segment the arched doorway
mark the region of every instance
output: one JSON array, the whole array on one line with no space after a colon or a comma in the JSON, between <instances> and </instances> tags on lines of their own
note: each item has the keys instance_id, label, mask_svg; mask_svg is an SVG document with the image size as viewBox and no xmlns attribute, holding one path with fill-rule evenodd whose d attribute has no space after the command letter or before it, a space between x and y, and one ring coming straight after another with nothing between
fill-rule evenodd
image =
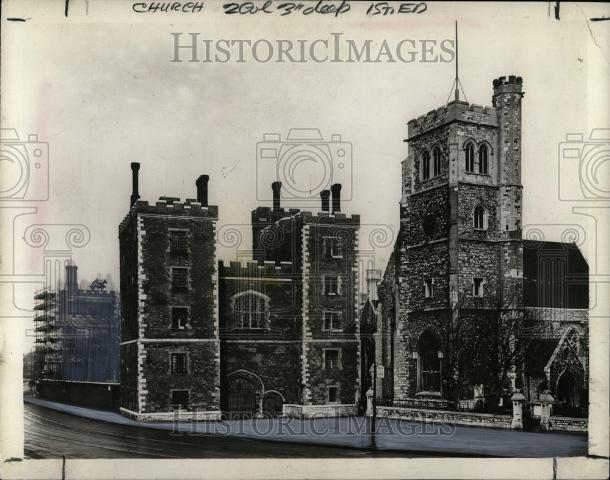
<instances>
[{"instance_id":1,"label":"arched doorway","mask_svg":"<svg viewBox=\"0 0 610 480\"><path fill-rule=\"evenodd\" d=\"M429 330L425 330L421 335L418 342L418 386L417 390L421 392L441 392L441 368L440 343L434 333Z\"/></svg>"},{"instance_id":2,"label":"arched doorway","mask_svg":"<svg viewBox=\"0 0 610 480\"><path fill-rule=\"evenodd\" d=\"M282 414L283 408L283 398L279 393L274 391L266 392L263 399L263 412L265 416L278 416Z\"/></svg>"},{"instance_id":3,"label":"arched doorway","mask_svg":"<svg viewBox=\"0 0 610 480\"><path fill-rule=\"evenodd\" d=\"M579 384L574 376L570 371L567 370L562 373L557 382L557 386L556 390L557 396L557 401L560 402L558 413L569 416L579 416L582 404L581 399L581 391Z\"/></svg>"},{"instance_id":4,"label":"arched doorway","mask_svg":"<svg viewBox=\"0 0 610 480\"><path fill-rule=\"evenodd\" d=\"M227 399L227 413L232 417L253 417L257 412L257 386L253 379L243 375L235 375L228 378Z\"/></svg>"}]
</instances>

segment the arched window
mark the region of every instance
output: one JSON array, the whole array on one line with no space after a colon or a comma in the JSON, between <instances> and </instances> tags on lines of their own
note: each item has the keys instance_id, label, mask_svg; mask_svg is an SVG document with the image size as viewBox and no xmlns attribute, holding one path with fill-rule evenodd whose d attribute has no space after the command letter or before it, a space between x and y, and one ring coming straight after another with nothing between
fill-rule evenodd
<instances>
[{"instance_id":1,"label":"arched window","mask_svg":"<svg viewBox=\"0 0 610 480\"><path fill-rule=\"evenodd\" d=\"M440 345L435 335L431 331L427 330L420 336L418 343L418 390L429 392L440 392L441 378L441 354Z\"/></svg>"},{"instance_id":2,"label":"arched window","mask_svg":"<svg viewBox=\"0 0 610 480\"><path fill-rule=\"evenodd\" d=\"M477 205L473 212L473 225L475 229L479 230L483 230L487 229L487 211L483 205Z\"/></svg>"},{"instance_id":3,"label":"arched window","mask_svg":"<svg viewBox=\"0 0 610 480\"><path fill-rule=\"evenodd\" d=\"M474 172L474 158L475 160L474 151L474 146L472 142L470 142L466 145L465 152L465 170L468 172Z\"/></svg>"},{"instance_id":4,"label":"arched window","mask_svg":"<svg viewBox=\"0 0 610 480\"><path fill-rule=\"evenodd\" d=\"M488 149L487 145L484 144L479 147L478 157L479 155L479 173L482 174L487 174L488 172Z\"/></svg>"},{"instance_id":5,"label":"arched window","mask_svg":"<svg viewBox=\"0 0 610 480\"><path fill-rule=\"evenodd\" d=\"M441 152L440 147L436 146L433 151L433 175L436 176L441 174Z\"/></svg>"},{"instance_id":6,"label":"arched window","mask_svg":"<svg viewBox=\"0 0 610 480\"><path fill-rule=\"evenodd\" d=\"M430 178L430 155L428 151L426 150L425 149L422 155L422 180L426 180Z\"/></svg>"},{"instance_id":7,"label":"arched window","mask_svg":"<svg viewBox=\"0 0 610 480\"><path fill-rule=\"evenodd\" d=\"M269 298L261 293L250 290L236 294L232 300L235 328L242 329L263 329L267 327L267 321L269 313Z\"/></svg>"}]
</instances>

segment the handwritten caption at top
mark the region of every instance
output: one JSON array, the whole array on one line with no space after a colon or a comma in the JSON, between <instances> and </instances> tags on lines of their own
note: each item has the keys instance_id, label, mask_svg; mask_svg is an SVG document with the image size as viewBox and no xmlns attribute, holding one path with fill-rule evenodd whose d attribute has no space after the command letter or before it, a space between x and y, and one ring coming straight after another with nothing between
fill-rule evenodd
<instances>
[{"instance_id":1,"label":"handwritten caption at top","mask_svg":"<svg viewBox=\"0 0 610 480\"><path fill-rule=\"evenodd\" d=\"M280 2L271 0L267 0L263 2L254 2L250 1L240 2L231 2L223 5L224 12L227 14L259 14L257 13L270 14L277 12L281 16L299 13L306 15L318 14L339 16L350 11L352 6L345 0L338 2L334 2L326 0L319 0L315 3L309 2ZM366 14L371 16L380 15L386 15L414 13L417 14L427 11L427 4L424 2L387 2L371 2L366 10Z\"/></svg>"}]
</instances>

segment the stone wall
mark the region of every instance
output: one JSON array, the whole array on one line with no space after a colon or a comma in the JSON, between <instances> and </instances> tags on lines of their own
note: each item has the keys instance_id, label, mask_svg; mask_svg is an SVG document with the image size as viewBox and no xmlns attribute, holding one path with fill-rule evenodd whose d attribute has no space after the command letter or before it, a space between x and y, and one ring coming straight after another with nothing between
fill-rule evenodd
<instances>
[{"instance_id":1,"label":"stone wall","mask_svg":"<svg viewBox=\"0 0 610 480\"><path fill-rule=\"evenodd\" d=\"M550 427L552 431L584 432L588 432L588 419L584 418L560 417L555 416L551 416L550 421Z\"/></svg>"},{"instance_id":2,"label":"stone wall","mask_svg":"<svg viewBox=\"0 0 610 480\"><path fill-rule=\"evenodd\" d=\"M285 404L283 407L283 415L287 417L306 418L336 417L345 416L352 416L357 413L354 404L320 405L307 405Z\"/></svg>"},{"instance_id":3,"label":"stone wall","mask_svg":"<svg viewBox=\"0 0 610 480\"><path fill-rule=\"evenodd\" d=\"M219 361L217 354L219 349L218 341L203 342L171 343L170 345L162 343L146 343L142 375L146 380L145 404L141 412L166 412L171 411L171 389L189 390L189 408L203 411L220 409L220 393L215 385L219 385L218 377ZM187 374L170 373L170 354L174 352L187 354Z\"/></svg>"},{"instance_id":4,"label":"stone wall","mask_svg":"<svg viewBox=\"0 0 610 480\"><path fill-rule=\"evenodd\" d=\"M497 415L477 413L470 413L440 410L428 410L399 407L385 407L377 406L377 417L395 418L407 421L444 424L481 427L502 428L511 428L511 424L512 416L506 415Z\"/></svg>"}]
</instances>

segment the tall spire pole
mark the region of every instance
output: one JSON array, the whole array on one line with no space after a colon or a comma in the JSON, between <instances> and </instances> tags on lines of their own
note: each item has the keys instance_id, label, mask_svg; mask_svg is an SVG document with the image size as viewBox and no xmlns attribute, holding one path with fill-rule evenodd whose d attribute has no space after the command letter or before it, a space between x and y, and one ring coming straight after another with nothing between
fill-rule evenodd
<instances>
[{"instance_id":1,"label":"tall spire pole","mask_svg":"<svg viewBox=\"0 0 610 480\"><path fill-rule=\"evenodd\" d=\"M458 32L457 19L455 22L455 43L456 49L455 72L455 101L459 101L459 59L458 36Z\"/></svg>"}]
</instances>

